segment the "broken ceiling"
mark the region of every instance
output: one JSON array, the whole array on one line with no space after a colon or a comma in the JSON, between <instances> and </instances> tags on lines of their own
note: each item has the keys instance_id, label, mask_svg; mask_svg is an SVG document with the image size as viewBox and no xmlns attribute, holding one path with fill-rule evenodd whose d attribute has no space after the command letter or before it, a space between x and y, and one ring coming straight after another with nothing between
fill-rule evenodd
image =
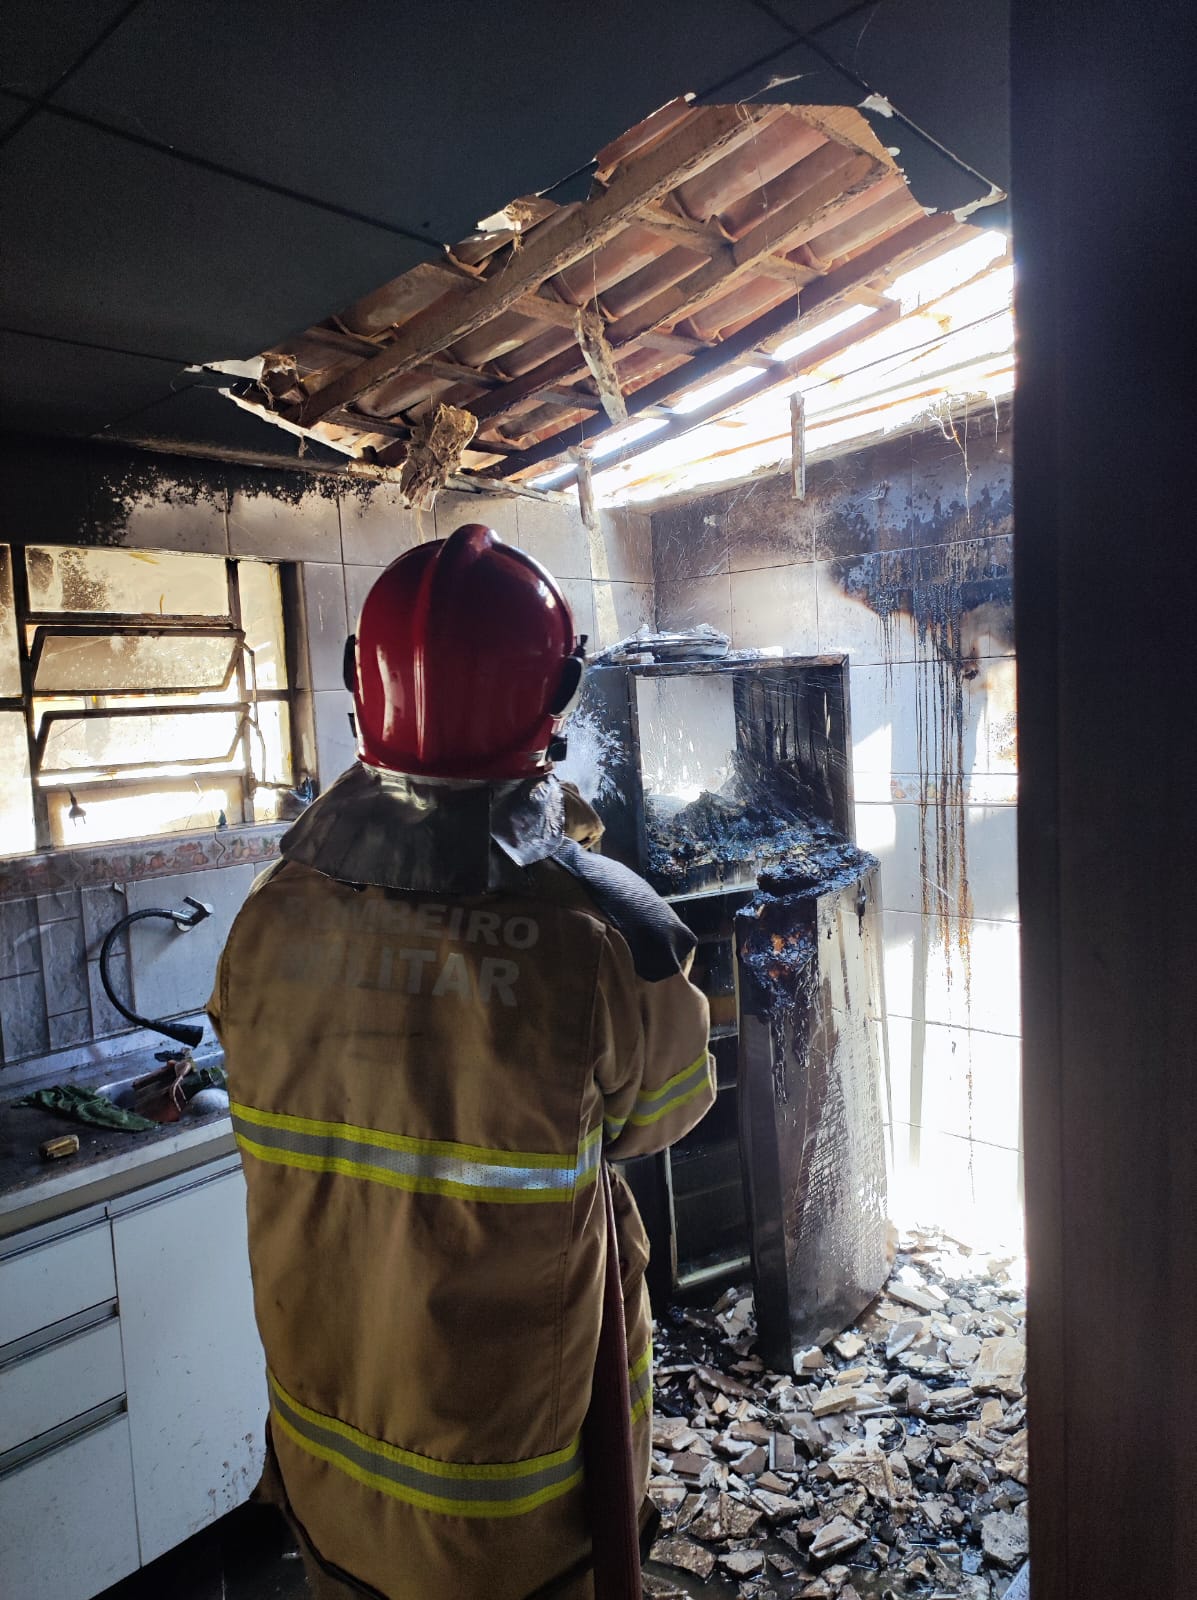
<instances>
[{"instance_id":1,"label":"broken ceiling","mask_svg":"<svg viewBox=\"0 0 1197 1600\"><path fill-rule=\"evenodd\" d=\"M694 104L678 98L599 152L588 198L565 205L540 196L518 198L479 224L479 231L263 354L259 377L232 384L227 392L242 406L352 457L369 470L400 469L439 417L462 443L456 466L464 476L522 488L563 464L586 473L588 452L616 438L622 457L635 452L638 425L658 444L819 365L898 320L904 308L884 292L895 279L972 239L978 231L952 214L930 213L914 199L898 166L859 112L843 107ZM791 359L762 361L800 329L815 339ZM712 379L754 366L729 400ZM844 328L845 308L864 313Z\"/></svg>"}]
</instances>

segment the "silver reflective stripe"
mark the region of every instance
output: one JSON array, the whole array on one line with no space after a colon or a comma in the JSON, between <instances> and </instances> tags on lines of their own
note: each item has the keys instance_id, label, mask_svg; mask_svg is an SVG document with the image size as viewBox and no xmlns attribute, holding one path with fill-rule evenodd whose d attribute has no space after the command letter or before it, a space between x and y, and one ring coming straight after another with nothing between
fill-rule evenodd
<instances>
[{"instance_id":1,"label":"silver reflective stripe","mask_svg":"<svg viewBox=\"0 0 1197 1600\"><path fill-rule=\"evenodd\" d=\"M705 1049L696 1060L657 1089L639 1093L627 1119L635 1127L654 1123L676 1107L694 1097L709 1085L710 1059Z\"/></svg>"},{"instance_id":2,"label":"silver reflective stripe","mask_svg":"<svg viewBox=\"0 0 1197 1600\"><path fill-rule=\"evenodd\" d=\"M384 1183L401 1189L485 1201L507 1202L566 1201L595 1177L600 1153L600 1139L597 1130L580 1142L576 1157L482 1149L445 1141L420 1140L349 1125L316 1121L235 1104L232 1108L234 1128L242 1150L264 1161Z\"/></svg>"},{"instance_id":3,"label":"silver reflective stripe","mask_svg":"<svg viewBox=\"0 0 1197 1600\"><path fill-rule=\"evenodd\" d=\"M306 1452L333 1465L365 1485L427 1510L449 1515L499 1517L519 1515L568 1492L581 1480L582 1458L580 1439L556 1452L512 1463L449 1463L398 1448L303 1405L288 1395L270 1374L272 1414L283 1434Z\"/></svg>"}]
</instances>

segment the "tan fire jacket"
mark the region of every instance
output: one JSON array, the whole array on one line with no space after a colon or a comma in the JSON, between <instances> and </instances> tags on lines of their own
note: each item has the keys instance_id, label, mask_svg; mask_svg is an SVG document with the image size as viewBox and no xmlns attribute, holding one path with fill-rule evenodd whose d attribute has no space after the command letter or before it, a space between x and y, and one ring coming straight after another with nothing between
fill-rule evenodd
<instances>
[{"instance_id":1,"label":"tan fire jacket","mask_svg":"<svg viewBox=\"0 0 1197 1600\"><path fill-rule=\"evenodd\" d=\"M552 859L517 872L515 888L458 900L350 885L291 861L264 875L237 918L220 964L210 1012L223 1044L247 1186L256 1313L269 1368L272 1440L291 1509L322 1560L391 1600L521 1600L586 1563L590 1540L584 1517L580 1442L599 1332L605 1237L597 1164L662 1149L694 1125L714 1100L706 1000L674 966L671 975L618 897L600 912L591 889ZM647 1244L627 1187L617 1184L632 1410L644 1490L651 1409L650 1323L643 1281Z\"/></svg>"}]
</instances>

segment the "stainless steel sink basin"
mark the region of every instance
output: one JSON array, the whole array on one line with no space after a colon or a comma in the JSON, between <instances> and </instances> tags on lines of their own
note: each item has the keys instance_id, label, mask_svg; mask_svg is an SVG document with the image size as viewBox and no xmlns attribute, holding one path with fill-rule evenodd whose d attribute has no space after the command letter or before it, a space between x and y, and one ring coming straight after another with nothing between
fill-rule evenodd
<instances>
[{"instance_id":1,"label":"stainless steel sink basin","mask_svg":"<svg viewBox=\"0 0 1197 1600\"><path fill-rule=\"evenodd\" d=\"M134 1110L134 1084L141 1078L154 1070L155 1063L150 1063L119 1077L115 1077L96 1086L98 1092L111 1100L124 1110ZM219 1050L207 1052L204 1056L195 1058L196 1068L222 1064L223 1057ZM182 1117L211 1115L200 1108L192 1109L189 1103L183 1110Z\"/></svg>"}]
</instances>

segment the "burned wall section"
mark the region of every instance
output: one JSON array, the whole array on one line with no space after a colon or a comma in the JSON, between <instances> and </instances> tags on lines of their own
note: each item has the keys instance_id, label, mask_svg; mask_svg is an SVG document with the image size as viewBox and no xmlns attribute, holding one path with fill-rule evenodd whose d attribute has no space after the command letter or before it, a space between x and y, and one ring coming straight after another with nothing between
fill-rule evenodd
<instances>
[{"instance_id":1,"label":"burned wall section","mask_svg":"<svg viewBox=\"0 0 1197 1600\"><path fill-rule=\"evenodd\" d=\"M421 516L400 505L395 486L353 479L342 473L258 468L89 442L6 435L0 442L0 550L19 545L166 551L291 563L295 768L329 784L355 758L342 667L344 643L369 589L386 565L422 539L444 535L464 521L484 521L545 563L558 577L574 611L578 631L608 642L652 617L649 519L629 513L607 516L594 534L583 526L575 504L445 493ZM255 827L204 835L174 835L0 859L0 1076L6 1083L96 1052L133 1048L136 1038L105 998L97 978L98 939L150 879L161 879L162 903L175 904L185 892L232 911L251 885L254 871L277 853L279 827ZM148 997L142 1011L156 1015L203 1007L212 975L199 962L184 994ZM114 958L118 985L137 978L137 934ZM66 563L79 603L86 606L87 563ZM0 556L0 607L7 590Z\"/></svg>"},{"instance_id":2,"label":"burned wall section","mask_svg":"<svg viewBox=\"0 0 1197 1600\"><path fill-rule=\"evenodd\" d=\"M735 647L848 656L851 709L851 757L857 840L881 861L886 1000L890 1041L896 1188L931 1214L954 1215L974 1204L1016 1213L1020 1183L1019 1025L1015 810L1017 776L1012 585L1012 466L1008 409L945 407L922 431L812 466L805 501L792 500L788 473L661 509L653 518L653 554L659 626L710 623L729 632Z\"/></svg>"}]
</instances>

